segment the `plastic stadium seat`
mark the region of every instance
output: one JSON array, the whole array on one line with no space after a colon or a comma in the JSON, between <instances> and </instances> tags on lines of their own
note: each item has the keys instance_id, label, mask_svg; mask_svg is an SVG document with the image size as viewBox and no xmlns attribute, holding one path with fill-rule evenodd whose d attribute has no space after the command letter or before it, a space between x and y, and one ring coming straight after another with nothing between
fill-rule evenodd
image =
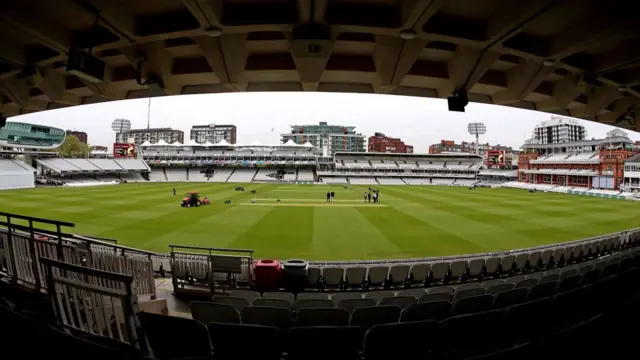
<instances>
[{"instance_id":1,"label":"plastic stadium seat","mask_svg":"<svg viewBox=\"0 0 640 360\"><path fill-rule=\"evenodd\" d=\"M233 306L240 313L244 307L250 305L250 301L243 297L223 296L215 296L212 298L212 302L217 304L221 304Z\"/></svg>"},{"instance_id":2,"label":"plastic stadium seat","mask_svg":"<svg viewBox=\"0 0 640 360\"><path fill-rule=\"evenodd\" d=\"M494 295L500 293L510 290L514 287L514 283L503 283L505 284L500 284L496 285L486 288L486 293L490 295Z\"/></svg>"},{"instance_id":3,"label":"plastic stadium seat","mask_svg":"<svg viewBox=\"0 0 640 360\"><path fill-rule=\"evenodd\" d=\"M402 321L405 322L417 321L432 320L441 320L450 316L451 308L451 302L444 300L442 301L433 301L416 304L404 310L402 314Z\"/></svg>"},{"instance_id":4,"label":"plastic stadium seat","mask_svg":"<svg viewBox=\"0 0 640 360\"><path fill-rule=\"evenodd\" d=\"M397 306L378 306L374 307L361 307L354 309L350 319L350 325L360 327L365 332L372 327L376 325L383 324L394 323L400 320L402 309Z\"/></svg>"},{"instance_id":5,"label":"plastic stadium seat","mask_svg":"<svg viewBox=\"0 0 640 360\"><path fill-rule=\"evenodd\" d=\"M149 345L153 352L155 358L165 360L183 357L208 357L211 353L211 346L206 326L198 321L184 318L141 312L138 315L145 332Z\"/></svg>"},{"instance_id":6,"label":"plastic stadium seat","mask_svg":"<svg viewBox=\"0 0 640 360\"><path fill-rule=\"evenodd\" d=\"M490 310L492 306L493 302L493 296L489 295L478 295L474 296L466 297L458 300L454 300L451 313L455 315L467 314L484 311Z\"/></svg>"},{"instance_id":7,"label":"plastic stadium seat","mask_svg":"<svg viewBox=\"0 0 640 360\"><path fill-rule=\"evenodd\" d=\"M504 317L504 312L500 310L478 312L471 314L459 315L451 317L441 322L443 331L442 332L441 346L444 353L453 352L479 351L481 353L496 348L498 337L495 336L503 329L502 324ZM464 336L471 331L473 335Z\"/></svg>"},{"instance_id":8,"label":"plastic stadium seat","mask_svg":"<svg viewBox=\"0 0 640 360\"><path fill-rule=\"evenodd\" d=\"M460 299L473 296L483 295L486 293L486 289L482 288L473 288L469 289L465 289L458 291L456 291L453 295L453 299L452 301L454 302Z\"/></svg>"},{"instance_id":9,"label":"plastic stadium seat","mask_svg":"<svg viewBox=\"0 0 640 360\"><path fill-rule=\"evenodd\" d=\"M502 261L502 257L493 257L486 259L485 266L485 275L492 275L490 276L498 275L499 267Z\"/></svg>"},{"instance_id":10,"label":"plastic stadium seat","mask_svg":"<svg viewBox=\"0 0 640 360\"><path fill-rule=\"evenodd\" d=\"M277 327L283 329L288 329L292 324L292 312L290 309L274 307L253 306L243 308L242 317L242 321L244 324L248 324Z\"/></svg>"},{"instance_id":11,"label":"plastic stadium seat","mask_svg":"<svg viewBox=\"0 0 640 360\"><path fill-rule=\"evenodd\" d=\"M564 278L578 274L579 269L573 268L574 267L570 268L564 269L560 272L558 279L556 280L561 281L564 279Z\"/></svg>"},{"instance_id":12,"label":"plastic stadium seat","mask_svg":"<svg viewBox=\"0 0 640 360\"><path fill-rule=\"evenodd\" d=\"M350 314L346 309L336 308L305 308L298 311L296 315L297 319L296 322L296 326L345 326L349 325Z\"/></svg>"},{"instance_id":13,"label":"plastic stadium seat","mask_svg":"<svg viewBox=\"0 0 640 360\"><path fill-rule=\"evenodd\" d=\"M340 267L331 267L327 268L322 268L322 276L324 281L324 285L329 288L338 288L343 285L344 277L344 268Z\"/></svg>"},{"instance_id":14,"label":"plastic stadium seat","mask_svg":"<svg viewBox=\"0 0 640 360\"><path fill-rule=\"evenodd\" d=\"M609 276L611 276L617 274L619 266L619 262L614 262L612 263L608 263L604 268L602 271L601 277L605 278Z\"/></svg>"},{"instance_id":15,"label":"plastic stadium seat","mask_svg":"<svg viewBox=\"0 0 640 360\"><path fill-rule=\"evenodd\" d=\"M509 273L513 270L515 263L515 256L513 255L507 255L503 257L502 256L501 265L501 271L504 273Z\"/></svg>"},{"instance_id":16,"label":"plastic stadium seat","mask_svg":"<svg viewBox=\"0 0 640 360\"><path fill-rule=\"evenodd\" d=\"M514 284L526 279L527 277L523 275L518 275L516 276L512 276L505 279L504 280L503 282L506 283L514 283ZM534 276L532 275L527 275L530 276Z\"/></svg>"},{"instance_id":17,"label":"plastic stadium seat","mask_svg":"<svg viewBox=\"0 0 640 360\"><path fill-rule=\"evenodd\" d=\"M545 250L541 253L540 261L540 264L541 268L545 268L549 266L551 264L553 255L553 250L549 249Z\"/></svg>"},{"instance_id":18,"label":"plastic stadium seat","mask_svg":"<svg viewBox=\"0 0 640 360\"><path fill-rule=\"evenodd\" d=\"M189 305L193 319L198 321L204 324L208 324L210 322L233 323L240 323L240 314L234 306L230 305L215 303L192 301Z\"/></svg>"},{"instance_id":19,"label":"plastic stadium seat","mask_svg":"<svg viewBox=\"0 0 640 360\"><path fill-rule=\"evenodd\" d=\"M466 276L468 261L466 260L456 260L451 263L449 267L450 275L452 279L461 279Z\"/></svg>"},{"instance_id":20,"label":"plastic stadium seat","mask_svg":"<svg viewBox=\"0 0 640 360\"><path fill-rule=\"evenodd\" d=\"M309 288L316 288L320 287L322 272L321 268L315 267L309 267L307 271L307 281Z\"/></svg>"},{"instance_id":21,"label":"plastic stadium seat","mask_svg":"<svg viewBox=\"0 0 640 360\"><path fill-rule=\"evenodd\" d=\"M405 290L398 290L396 294L396 296L412 296L418 299L424 295L425 293L425 289L407 289Z\"/></svg>"},{"instance_id":22,"label":"plastic stadium seat","mask_svg":"<svg viewBox=\"0 0 640 360\"><path fill-rule=\"evenodd\" d=\"M351 299L362 299L362 293L358 292L344 292L342 293L335 293L330 296L330 299L335 302L333 303L339 304L340 300Z\"/></svg>"},{"instance_id":23,"label":"plastic stadium seat","mask_svg":"<svg viewBox=\"0 0 640 360\"><path fill-rule=\"evenodd\" d=\"M529 254L530 253L526 252L517 255L514 262L514 266L516 271L524 272L526 269L529 259Z\"/></svg>"},{"instance_id":24,"label":"plastic stadium seat","mask_svg":"<svg viewBox=\"0 0 640 360\"><path fill-rule=\"evenodd\" d=\"M468 283L464 284L461 284L454 286L454 292L458 292L463 290L472 289L482 288L482 285L479 283Z\"/></svg>"},{"instance_id":25,"label":"plastic stadium seat","mask_svg":"<svg viewBox=\"0 0 640 360\"><path fill-rule=\"evenodd\" d=\"M256 291L240 290L231 290L229 293L230 296L235 297L241 297L246 299L251 303L256 299L261 298L261 297L260 293Z\"/></svg>"},{"instance_id":26,"label":"plastic stadium seat","mask_svg":"<svg viewBox=\"0 0 640 360\"><path fill-rule=\"evenodd\" d=\"M560 247L554 249L552 257L552 262L557 265L563 263L563 259L565 262L566 260L564 257L564 249Z\"/></svg>"},{"instance_id":27,"label":"plastic stadium seat","mask_svg":"<svg viewBox=\"0 0 640 360\"><path fill-rule=\"evenodd\" d=\"M378 302L384 298L393 297L395 296L395 292L391 291L376 291L372 292L368 292L364 294L364 297L368 299L373 299L377 301L375 302Z\"/></svg>"},{"instance_id":28,"label":"plastic stadium seat","mask_svg":"<svg viewBox=\"0 0 640 360\"><path fill-rule=\"evenodd\" d=\"M358 299L345 299L338 302L338 307L347 310L351 314L356 308L365 307L372 307L377 305L377 301L375 299L367 298L360 298Z\"/></svg>"},{"instance_id":29,"label":"plastic stadium seat","mask_svg":"<svg viewBox=\"0 0 640 360\"><path fill-rule=\"evenodd\" d=\"M320 327L295 327L289 330L289 346L288 351L289 359L294 360L323 360L327 359L350 360L358 360L360 351L362 347L362 330L358 327L339 327L324 326Z\"/></svg>"},{"instance_id":30,"label":"plastic stadium seat","mask_svg":"<svg viewBox=\"0 0 640 360\"><path fill-rule=\"evenodd\" d=\"M392 265L389 271L389 280L392 286L397 287L404 287L408 279L410 267L409 265Z\"/></svg>"},{"instance_id":31,"label":"plastic stadium seat","mask_svg":"<svg viewBox=\"0 0 640 360\"><path fill-rule=\"evenodd\" d=\"M422 321L414 322L398 323L374 326L366 333L364 344L364 360L413 359L424 359L429 353L431 349L436 348L440 338L439 334L440 328L438 321Z\"/></svg>"},{"instance_id":32,"label":"plastic stadium seat","mask_svg":"<svg viewBox=\"0 0 640 360\"><path fill-rule=\"evenodd\" d=\"M345 281L346 287L353 288L364 288L366 278L367 268L363 266L357 266L351 267L346 268Z\"/></svg>"},{"instance_id":33,"label":"plastic stadium seat","mask_svg":"<svg viewBox=\"0 0 640 360\"><path fill-rule=\"evenodd\" d=\"M309 293L301 293L297 294L296 299L299 300L315 299L324 300L328 300L330 296L326 293L316 292L315 293L311 292Z\"/></svg>"},{"instance_id":34,"label":"plastic stadium seat","mask_svg":"<svg viewBox=\"0 0 640 360\"><path fill-rule=\"evenodd\" d=\"M371 286L380 287L386 285L389 271L389 266L373 266L369 267L367 276L368 280L368 285Z\"/></svg>"},{"instance_id":35,"label":"plastic stadium seat","mask_svg":"<svg viewBox=\"0 0 640 360\"><path fill-rule=\"evenodd\" d=\"M280 308L289 309L290 310L293 306L293 305L289 300L277 299L267 299L259 298L261 299L256 299L253 303L254 306L271 307L276 307Z\"/></svg>"},{"instance_id":36,"label":"plastic stadium seat","mask_svg":"<svg viewBox=\"0 0 640 360\"><path fill-rule=\"evenodd\" d=\"M435 282L444 281L445 279L448 275L450 263L448 262L436 262L431 264L431 269L429 277L431 281Z\"/></svg>"},{"instance_id":37,"label":"plastic stadium seat","mask_svg":"<svg viewBox=\"0 0 640 360\"><path fill-rule=\"evenodd\" d=\"M490 280L484 281L481 283L482 287L487 288L491 287L492 286L501 284L505 283L505 280L501 279L492 279ZM507 278L507 280L509 279L511 278Z\"/></svg>"},{"instance_id":38,"label":"plastic stadium seat","mask_svg":"<svg viewBox=\"0 0 640 360\"><path fill-rule=\"evenodd\" d=\"M469 261L467 271L468 276L471 278L481 277L483 269L485 265L485 259L483 258L476 258L478 259L473 259Z\"/></svg>"},{"instance_id":39,"label":"plastic stadium seat","mask_svg":"<svg viewBox=\"0 0 640 360\"><path fill-rule=\"evenodd\" d=\"M279 328L275 327L246 324L232 324L210 323L208 329L210 336L210 340L213 346L214 358L227 359L244 359L257 358L269 360L281 360L284 347L285 334ZM183 349L183 344L172 342L170 345L178 349Z\"/></svg>"},{"instance_id":40,"label":"plastic stadium seat","mask_svg":"<svg viewBox=\"0 0 640 360\"><path fill-rule=\"evenodd\" d=\"M583 275L577 274L576 275L572 275L567 277L561 278L556 289L556 292L563 292L571 290L578 287L581 283L582 281Z\"/></svg>"},{"instance_id":41,"label":"plastic stadium seat","mask_svg":"<svg viewBox=\"0 0 640 360\"><path fill-rule=\"evenodd\" d=\"M542 251L538 250L536 251L532 251L529 255L528 263L528 267L531 269L537 269L541 263Z\"/></svg>"},{"instance_id":42,"label":"plastic stadium seat","mask_svg":"<svg viewBox=\"0 0 640 360\"><path fill-rule=\"evenodd\" d=\"M545 334L545 330L553 316L553 306L554 302L552 297L548 297L523 303L506 308L506 323L505 328L510 330L501 334L510 340L512 345L519 341L526 341L538 338Z\"/></svg>"},{"instance_id":43,"label":"plastic stadium seat","mask_svg":"<svg viewBox=\"0 0 640 360\"><path fill-rule=\"evenodd\" d=\"M395 297L383 298L379 303L380 306L397 306L401 308L406 308L412 305L417 303L417 299L415 297L411 296L397 296Z\"/></svg>"},{"instance_id":44,"label":"plastic stadium seat","mask_svg":"<svg viewBox=\"0 0 640 360\"><path fill-rule=\"evenodd\" d=\"M296 312L302 309L317 308L331 308L336 306L333 301L326 299L325 300L313 299L303 300L305 299L301 300L295 301L294 308Z\"/></svg>"},{"instance_id":45,"label":"plastic stadium seat","mask_svg":"<svg viewBox=\"0 0 640 360\"><path fill-rule=\"evenodd\" d=\"M453 286L440 286L438 287L428 288L427 291L428 294L445 293L452 295L454 293L455 289Z\"/></svg>"},{"instance_id":46,"label":"plastic stadium seat","mask_svg":"<svg viewBox=\"0 0 640 360\"><path fill-rule=\"evenodd\" d=\"M600 279L601 278L602 270L594 267L593 269L583 274L582 283L585 284L589 284L594 283Z\"/></svg>"},{"instance_id":47,"label":"plastic stadium seat","mask_svg":"<svg viewBox=\"0 0 640 360\"><path fill-rule=\"evenodd\" d=\"M547 281L549 282L539 283L531 288L528 293L527 298L529 301L543 298L548 297L554 294L556 287L557 289L558 281Z\"/></svg>"},{"instance_id":48,"label":"plastic stadium seat","mask_svg":"<svg viewBox=\"0 0 640 360\"><path fill-rule=\"evenodd\" d=\"M452 295L448 293L432 293L434 294L429 293L431 294L426 294L419 298L418 301L420 303L436 301L450 301L452 297Z\"/></svg>"},{"instance_id":49,"label":"plastic stadium seat","mask_svg":"<svg viewBox=\"0 0 640 360\"><path fill-rule=\"evenodd\" d=\"M409 276L412 284L421 284L425 283L429 274L431 268L430 264L424 263L416 264L411 266L410 272Z\"/></svg>"},{"instance_id":50,"label":"plastic stadium seat","mask_svg":"<svg viewBox=\"0 0 640 360\"><path fill-rule=\"evenodd\" d=\"M578 288L576 288L566 292L554 295L554 318L555 322L559 322L568 325L574 325L588 318L590 314L590 289L588 285Z\"/></svg>"},{"instance_id":51,"label":"plastic stadium seat","mask_svg":"<svg viewBox=\"0 0 640 360\"><path fill-rule=\"evenodd\" d=\"M263 294L263 298L266 299L275 299L286 300L290 302L290 303L294 303L295 301L295 297L293 293L285 292L266 292L264 293Z\"/></svg>"},{"instance_id":52,"label":"plastic stadium seat","mask_svg":"<svg viewBox=\"0 0 640 360\"><path fill-rule=\"evenodd\" d=\"M531 279L526 279L522 280L515 284L514 288L524 288L529 289L536 285L537 285L539 280L534 278L529 278Z\"/></svg>"},{"instance_id":53,"label":"plastic stadium seat","mask_svg":"<svg viewBox=\"0 0 640 360\"><path fill-rule=\"evenodd\" d=\"M571 263L571 259L573 258L573 246L567 246L563 247L563 254L562 256L565 264L567 264Z\"/></svg>"},{"instance_id":54,"label":"plastic stadium seat","mask_svg":"<svg viewBox=\"0 0 640 360\"><path fill-rule=\"evenodd\" d=\"M527 288L520 288L516 289L513 289L502 292L495 294L493 305L493 309L500 309L509 306L524 302L527 296L528 290Z\"/></svg>"}]
</instances>

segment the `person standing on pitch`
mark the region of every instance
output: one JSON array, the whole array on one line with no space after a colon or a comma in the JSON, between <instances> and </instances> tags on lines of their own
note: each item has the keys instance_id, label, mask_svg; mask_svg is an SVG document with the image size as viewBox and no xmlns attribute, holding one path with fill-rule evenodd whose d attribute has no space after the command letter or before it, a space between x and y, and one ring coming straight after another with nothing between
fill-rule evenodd
<instances>
[{"instance_id":1,"label":"person standing on pitch","mask_svg":"<svg viewBox=\"0 0 640 360\"><path fill-rule=\"evenodd\" d=\"M335 192L332 191L330 194L330 199L332 203L333 201L335 196Z\"/></svg>"},{"instance_id":2,"label":"person standing on pitch","mask_svg":"<svg viewBox=\"0 0 640 360\"><path fill-rule=\"evenodd\" d=\"M176 195L176 191L174 187L173 189L173 193L174 197Z\"/></svg>"},{"instance_id":3,"label":"person standing on pitch","mask_svg":"<svg viewBox=\"0 0 640 360\"><path fill-rule=\"evenodd\" d=\"M374 192L373 197L374 203L377 203L377 192Z\"/></svg>"},{"instance_id":4,"label":"person standing on pitch","mask_svg":"<svg viewBox=\"0 0 640 360\"><path fill-rule=\"evenodd\" d=\"M327 192L326 196L327 200L327 202L330 202L330 198L331 194L330 192Z\"/></svg>"},{"instance_id":5,"label":"person standing on pitch","mask_svg":"<svg viewBox=\"0 0 640 360\"><path fill-rule=\"evenodd\" d=\"M371 203L371 201L372 195L370 191L367 195L368 195L368 202Z\"/></svg>"},{"instance_id":6,"label":"person standing on pitch","mask_svg":"<svg viewBox=\"0 0 640 360\"><path fill-rule=\"evenodd\" d=\"M367 192L364 192L364 201L366 204L367 200Z\"/></svg>"}]
</instances>

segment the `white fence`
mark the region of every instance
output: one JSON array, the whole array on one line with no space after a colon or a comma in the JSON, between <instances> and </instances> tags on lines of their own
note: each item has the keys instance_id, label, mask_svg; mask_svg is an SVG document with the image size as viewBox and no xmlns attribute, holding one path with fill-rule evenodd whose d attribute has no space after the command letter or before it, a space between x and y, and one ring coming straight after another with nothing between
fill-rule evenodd
<instances>
[{"instance_id":1,"label":"white fence","mask_svg":"<svg viewBox=\"0 0 640 360\"><path fill-rule=\"evenodd\" d=\"M142 253L127 253L127 249L114 245L68 240L41 240L37 238L32 239L31 235L27 233L0 230L0 266L0 271L5 271L7 275L17 282L32 286L38 289L46 289L44 265L40 262L40 258L44 257L67 263L110 272L132 276L134 280L134 286L137 294L149 296L155 299L156 291L151 259L149 255Z\"/></svg>"}]
</instances>

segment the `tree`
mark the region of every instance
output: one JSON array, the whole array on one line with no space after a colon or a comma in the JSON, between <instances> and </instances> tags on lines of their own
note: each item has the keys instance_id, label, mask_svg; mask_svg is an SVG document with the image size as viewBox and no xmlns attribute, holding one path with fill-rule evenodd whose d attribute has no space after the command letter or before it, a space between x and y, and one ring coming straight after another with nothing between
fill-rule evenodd
<instances>
[{"instance_id":1,"label":"tree","mask_svg":"<svg viewBox=\"0 0 640 360\"><path fill-rule=\"evenodd\" d=\"M81 142L79 140L76 136L72 135L68 135L58 149L57 149L61 157L86 157L90 154L90 149L88 145Z\"/></svg>"}]
</instances>

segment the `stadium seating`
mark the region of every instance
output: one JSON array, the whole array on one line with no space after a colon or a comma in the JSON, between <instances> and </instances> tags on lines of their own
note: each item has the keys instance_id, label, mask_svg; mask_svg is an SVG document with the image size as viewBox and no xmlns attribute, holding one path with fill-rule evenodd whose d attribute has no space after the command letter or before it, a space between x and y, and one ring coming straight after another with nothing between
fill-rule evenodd
<instances>
[{"instance_id":1,"label":"stadium seating","mask_svg":"<svg viewBox=\"0 0 640 360\"><path fill-rule=\"evenodd\" d=\"M188 180L194 182L206 182L209 180L204 172L203 173L204 169L200 168L189 168L188 171Z\"/></svg>"},{"instance_id":2,"label":"stadium seating","mask_svg":"<svg viewBox=\"0 0 640 360\"><path fill-rule=\"evenodd\" d=\"M165 175L164 168L151 167L150 177L150 181L167 181L167 177Z\"/></svg>"},{"instance_id":3,"label":"stadium seating","mask_svg":"<svg viewBox=\"0 0 640 360\"><path fill-rule=\"evenodd\" d=\"M640 253L636 247L613 254L608 254L559 268L555 280L549 280L543 271L520 276L523 280L506 282L514 277L444 287L370 292L320 293L263 293L233 290L228 296L215 297L211 302L191 302L192 319L146 313L139 313L142 328L155 359L210 358L245 358L251 355L280 360L285 352L291 359L384 359L411 356L444 359L464 359L482 355L482 359L504 358L503 353L534 342L536 351L520 358L537 359L546 354L576 354L583 347L589 356L599 351L609 356L629 344L635 333L626 329L640 319L640 284L637 280L640 275ZM30 311L31 302L14 302L10 299L0 301L0 312L6 325L0 337L4 350L26 338L41 344L52 344L46 350L36 347L26 348L20 356L54 356L63 345L79 353L67 358L142 359L141 351L121 342L117 344L89 336L82 337L46 325ZM588 339L599 345L605 339L611 339L617 346L605 348L578 345ZM267 300L277 300L288 306L264 306ZM572 333L582 326L589 326L588 330Z\"/></svg>"},{"instance_id":4,"label":"stadium seating","mask_svg":"<svg viewBox=\"0 0 640 360\"><path fill-rule=\"evenodd\" d=\"M403 178L388 178L378 177L377 180L379 184L384 185L406 185L406 183L401 179Z\"/></svg>"},{"instance_id":5,"label":"stadium seating","mask_svg":"<svg viewBox=\"0 0 640 360\"><path fill-rule=\"evenodd\" d=\"M337 177L323 177L321 178L321 182L327 184L346 184L350 183L348 182L346 177L339 177L335 176Z\"/></svg>"},{"instance_id":6,"label":"stadium seating","mask_svg":"<svg viewBox=\"0 0 640 360\"><path fill-rule=\"evenodd\" d=\"M126 170L131 171L149 171L149 167L148 166L143 160L137 159L115 159L114 161L121 167Z\"/></svg>"},{"instance_id":7,"label":"stadium seating","mask_svg":"<svg viewBox=\"0 0 640 360\"><path fill-rule=\"evenodd\" d=\"M255 181L277 181L277 169L269 168L261 168L255 173L255 177L253 177L254 182Z\"/></svg>"},{"instance_id":8,"label":"stadium seating","mask_svg":"<svg viewBox=\"0 0 640 360\"><path fill-rule=\"evenodd\" d=\"M31 188L35 187L35 176L36 170L20 160L0 159L0 190L8 189Z\"/></svg>"},{"instance_id":9,"label":"stadium seating","mask_svg":"<svg viewBox=\"0 0 640 360\"><path fill-rule=\"evenodd\" d=\"M97 167L97 166L85 159L57 159L60 160L65 161L77 168L81 170L91 172L101 171L103 170Z\"/></svg>"},{"instance_id":10,"label":"stadium seating","mask_svg":"<svg viewBox=\"0 0 640 360\"><path fill-rule=\"evenodd\" d=\"M227 181L233 172L233 169L219 168L218 168L214 170L213 176L210 181L217 182L227 182Z\"/></svg>"},{"instance_id":11,"label":"stadium seating","mask_svg":"<svg viewBox=\"0 0 640 360\"><path fill-rule=\"evenodd\" d=\"M316 180L314 178L313 170L309 169L299 169L298 172L297 177L297 181L312 181Z\"/></svg>"},{"instance_id":12,"label":"stadium seating","mask_svg":"<svg viewBox=\"0 0 640 360\"><path fill-rule=\"evenodd\" d=\"M228 182L243 183L250 183L253 179L256 173L256 169L249 169L237 168L230 176L227 181Z\"/></svg>"},{"instance_id":13,"label":"stadium seating","mask_svg":"<svg viewBox=\"0 0 640 360\"><path fill-rule=\"evenodd\" d=\"M113 160L109 159L88 159L88 161L104 171L110 172L111 171L122 171L123 169L120 165Z\"/></svg>"},{"instance_id":14,"label":"stadium seating","mask_svg":"<svg viewBox=\"0 0 640 360\"><path fill-rule=\"evenodd\" d=\"M172 182L187 181L187 169L185 168L169 168L164 168L165 172L167 181Z\"/></svg>"},{"instance_id":15,"label":"stadium seating","mask_svg":"<svg viewBox=\"0 0 640 360\"><path fill-rule=\"evenodd\" d=\"M131 172L132 173L127 173L121 174L118 176L122 181L133 182L139 182L146 181L146 180L142 175L141 173Z\"/></svg>"}]
</instances>

